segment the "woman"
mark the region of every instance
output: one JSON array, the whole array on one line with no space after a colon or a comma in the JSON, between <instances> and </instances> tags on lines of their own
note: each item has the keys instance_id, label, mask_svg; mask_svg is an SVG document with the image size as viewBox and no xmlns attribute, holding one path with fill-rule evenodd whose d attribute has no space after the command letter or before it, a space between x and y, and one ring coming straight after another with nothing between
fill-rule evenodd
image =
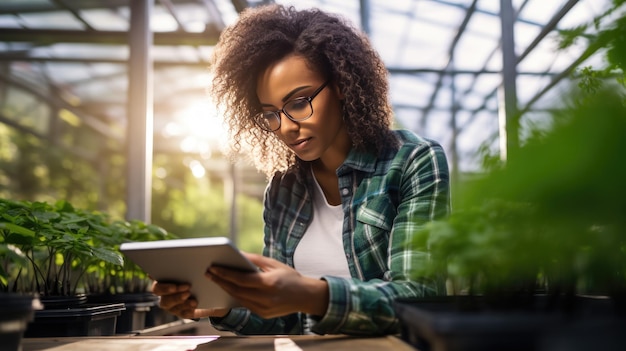
<instances>
[{"instance_id":1,"label":"woman","mask_svg":"<svg viewBox=\"0 0 626 351\"><path fill-rule=\"evenodd\" d=\"M187 285L153 284L153 292L161 297L161 307L183 318L210 318L216 328L246 334L342 333L371 335L397 333L400 329L391 304L398 298L415 298L438 293L436 284L430 279L410 275L412 268L424 261L427 254L413 242L413 234L428 221L445 216L449 210L449 177L446 157L440 145L407 131L391 131L392 112L388 100L387 74L383 63L366 38L341 19L317 10L300 11L271 4L242 12L237 23L225 30L215 50L213 68L215 76L213 94L225 109L235 152L247 149L257 166L271 178L264 196L265 245L263 255L245 254L262 271L258 273L243 273L212 266L206 275L240 301L245 308L206 310L195 309L196 303L190 296Z\"/></svg>"}]
</instances>

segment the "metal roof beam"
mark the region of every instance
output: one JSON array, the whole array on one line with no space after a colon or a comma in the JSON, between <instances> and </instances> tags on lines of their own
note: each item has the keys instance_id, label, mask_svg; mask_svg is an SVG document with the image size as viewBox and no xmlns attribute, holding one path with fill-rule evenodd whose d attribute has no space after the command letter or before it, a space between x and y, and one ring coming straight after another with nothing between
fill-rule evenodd
<instances>
[{"instance_id":1,"label":"metal roof beam","mask_svg":"<svg viewBox=\"0 0 626 351\"><path fill-rule=\"evenodd\" d=\"M494 56L499 52L500 46L500 42L499 42L490 53L484 61L484 63L479 73L487 69L488 64ZM461 95L461 99L466 96L473 91L478 78L479 74L476 74L471 84L465 89ZM528 4L529 0L525 0L520 6L516 14L516 20L519 19L519 14L523 9ZM521 75L526 74L523 72L517 72Z\"/></svg>"},{"instance_id":2,"label":"metal roof beam","mask_svg":"<svg viewBox=\"0 0 626 351\"><path fill-rule=\"evenodd\" d=\"M459 3L442 0L431 0L435 2L442 4L460 8L466 10L468 9L466 5ZM522 18L517 18L517 22L523 23L538 27L542 27L545 25L544 24ZM480 9L476 9L476 12L479 13L488 15L496 17L499 17L499 13L484 10Z\"/></svg>"},{"instance_id":3,"label":"metal roof beam","mask_svg":"<svg viewBox=\"0 0 626 351\"><path fill-rule=\"evenodd\" d=\"M555 29L560 19L566 15L579 0L571 0L563 6L546 25L538 35L524 52L524 53L517 57L517 63L519 64L537 45L551 31ZM479 111L485 110L488 101L495 96L497 92L497 87L484 97L483 102L478 108L474 109L461 130L466 126L470 125L474 121L477 116ZM545 89L539 93L527 104L525 108L521 109L521 114L525 113L535 101L547 91ZM557 77L563 74L552 74L554 77L552 81L549 85L550 88L564 77ZM564 71L569 73L571 71L571 67ZM527 1L520 7L520 10L526 5ZM523 75L523 72L518 72L518 75ZM584 54L580 57L589 57ZM471 87L469 87L467 92L468 94ZM575 64L580 60L580 59L575 62Z\"/></svg>"},{"instance_id":4,"label":"metal roof beam","mask_svg":"<svg viewBox=\"0 0 626 351\"><path fill-rule=\"evenodd\" d=\"M388 72L392 74L422 74L424 73L441 74L449 76L452 75L472 75L495 74L499 75L503 73L499 71L488 70L485 68L478 70L465 70L455 69L443 71L437 68L398 68L388 67ZM524 71L522 72L518 72L518 75L535 76L548 76L555 75L554 73L546 72ZM0 57L0 61L2 60Z\"/></svg>"},{"instance_id":5,"label":"metal roof beam","mask_svg":"<svg viewBox=\"0 0 626 351\"><path fill-rule=\"evenodd\" d=\"M87 30L91 31L95 29L80 15L80 14L77 10L72 7L68 5L62 0L52 0L52 2L56 4L61 10L65 10L71 13L74 17L77 20L83 24Z\"/></svg>"},{"instance_id":6,"label":"metal roof beam","mask_svg":"<svg viewBox=\"0 0 626 351\"><path fill-rule=\"evenodd\" d=\"M67 110L78 116L92 129L105 136L114 140L121 140L120 135L116 134L110 127L97 118L85 113L78 108L72 106L60 98L46 95L24 83L14 77L5 75L0 73L0 80L4 81L8 84L12 85L28 92L39 98L41 100L57 108L62 108Z\"/></svg>"},{"instance_id":7,"label":"metal roof beam","mask_svg":"<svg viewBox=\"0 0 626 351\"><path fill-rule=\"evenodd\" d=\"M225 23L221 14L221 13L215 3L214 0L202 0L212 21L210 23L214 24L216 28L216 30L220 30L220 31L225 28Z\"/></svg>"},{"instance_id":8,"label":"metal roof beam","mask_svg":"<svg viewBox=\"0 0 626 351\"><path fill-rule=\"evenodd\" d=\"M184 31L184 27L182 22L174 5L170 0L159 0L159 1L167 10L174 19L177 24L178 28L178 31Z\"/></svg>"},{"instance_id":9,"label":"metal roof beam","mask_svg":"<svg viewBox=\"0 0 626 351\"><path fill-rule=\"evenodd\" d=\"M579 58L578 58L563 71L559 74L554 76L552 80L540 91L536 95L531 98L524 108L520 109L522 114L523 113L527 112L532 106L535 103L545 94L563 79L567 77L582 63L602 48L602 44L596 42L589 47L583 52Z\"/></svg>"},{"instance_id":10,"label":"metal roof beam","mask_svg":"<svg viewBox=\"0 0 626 351\"><path fill-rule=\"evenodd\" d=\"M526 57L550 32L556 28L560 20L577 4L579 0L569 0L550 20L547 24L543 26L541 31L533 41L526 49L518 58L518 63Z\"/></svg>"},{"instance_id":11,"label":"metal roof beam","mask_svg":"<svg viewBox=\"0 0 626 351\"><path fill-rule=\"evenodd\" d=\"M129 61L126 59L100 58L86 58L64 57L31 57L20 54L15 55L0 55L0 62L10 62L14 61L19 62L33 62L56 63L71 63L94 64L102 63L121 64L126 65ZM205 61L154 61L154 65L156 68L177 66L184 67L200 67L204 68L208 67L209 62Z\"/></svg>"},{"instance_id":12,"label":"metal roof beam","mask_svg":"<svg viewBox=\"0 0 626 351\"><path fill-rule=\"evenodd\" d=\"M63 151L81 158L89 162L95 162L101 159L95 155L84 150L80 148L73 147L69 147L63 144L56 141L52 140L47 136L36 131L30 128L24 126L14 121L1 113L0 114L0 123L4 124L20 132L32 135L42 140L48 140L53 146L57 147ZM108 147L106 143L104 143L105 147Z\"/></svg>"},{"instance_id":13,"label":"metal roof beam","mask_svg":"<svg viewBox=\"0 0 626 351\"><path fill-rule=\"evenodd\" d=\"M241 13L243 10L249 6L247 1L245 0L231 0L232 3L237 13Z\"/></svg>"},{"instance_id":14,"label":"metal roof beam","mask_svg":"<svg viewBox=\"0 0 626 351\"><path fill-rule=\"evenodd\" d=\"M37 13L54 12L64 10L54 5L51 2L27 2L23 1L5 2L0 1L0 15L23 13ZM135 0L63 0L64 3L73 8L82 10L99 9L107 8L108 9L124 7L129 7L130 1L137 1ZM197 0L177 0L176 3L197 3Z\"/></svg>"},{"instance_id":15,"label":"metal roof beam","mask_svg":"<svg viewBox=\"0 0 626 351\"><path fill-rule=\"evenodd\" d=\"M442 85L444 76L443 72L447 70L450 66L453 60L454 55L454 51L473 14L474 14L478 0L474 0L468 9L467 7L465 16L461 24L458 29L455 37L451 43L448 49L448 61L445 66L440 72L431 95L427 104L423 112L422 118L420 122L421 127L424 128L426 124L430 110L433 108L434 104Z\"/></svg>"},{"instance_id":16,"label":"metal roof beam","mask_svg":"<svg viewBox=\"0 0 626 351\"><path fill-rule=\"evenodd\" d=\"M359 8L361 28L368 36L371 35L370 16L370 4L369 0L360 0L359 3Z\"/></svg>"},{"instance_id":17,"label":"metal roof beam","mask_svg":"<svg viewBox=\"0 0 626 351\"><path fill-rule=\"evenodd\" d=\"M0 28L0 42L27 42L37 45L48 45L60 43L78 43L101 44L116 44L127 45L129 42L129 33L126 31L91 31L36 29ZM210 29L202 33L174 32L162 32L154 33L154 45L167 45L176 46L180 45L199 46L212 46L216 44L220 34L219 31Z\"/></svg>"}]
</instances>

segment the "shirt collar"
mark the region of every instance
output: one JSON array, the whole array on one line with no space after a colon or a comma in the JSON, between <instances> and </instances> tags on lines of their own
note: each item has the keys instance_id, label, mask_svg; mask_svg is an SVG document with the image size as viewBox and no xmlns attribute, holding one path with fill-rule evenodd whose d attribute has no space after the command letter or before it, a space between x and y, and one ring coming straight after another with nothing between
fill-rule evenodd
<instances>
[{"instance_id":1,"label":"shirt collar","mask_svg":"<svg viewBox=\"0 0 626 351\"><path fill-rule=\"evenodd\" d=\"M369 152L355 150L353 147L349 153L346 159L343 164L340 168L340 172L347 167L361 171L366 172L373 172L376 167L377 157L373 154Z\"/></svg>"}]
</instances>

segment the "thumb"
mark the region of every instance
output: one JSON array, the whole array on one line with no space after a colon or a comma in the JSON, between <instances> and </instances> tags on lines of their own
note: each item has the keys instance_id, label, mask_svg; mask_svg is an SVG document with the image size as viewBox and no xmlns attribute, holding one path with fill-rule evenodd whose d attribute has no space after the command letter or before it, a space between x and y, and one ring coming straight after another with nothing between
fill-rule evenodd
<instances>
[{"instance_id":1,"label":"thumb","mask_svg":"<svg viewBox=\"0 0 626 351\"><path fill-rule=\"evenodd\" d=\"M193 318L196 319L211 317L216 317L220 318L225 316L231 310L227 308L216 308L214 309L195 309L193 314Z\"/></svg>"},{"instance_id":2,"label":"thumb","mask_svg":"<svg viewBox=\"0 0 626 351\"><path fill-rule=\"evenodd\" d=\"M244 252L243 255L251 262L262 270L265 271L272 268L275 268L281 264L281 263L271 258L261 255L252 253L248 253Z\"/></svg>"}]
</instances>

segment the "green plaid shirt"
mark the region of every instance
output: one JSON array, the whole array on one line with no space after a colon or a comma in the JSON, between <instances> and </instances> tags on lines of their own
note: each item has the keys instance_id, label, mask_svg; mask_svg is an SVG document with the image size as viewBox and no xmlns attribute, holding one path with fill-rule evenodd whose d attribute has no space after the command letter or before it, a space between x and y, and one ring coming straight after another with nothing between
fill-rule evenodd
<instances>
[{"instance_id":1,"label":"green plaid shirt","mask_svg":"<svg viewBox=\"0 0 626 351\"><path fill-rule=\"evenodd\" d=\"M344 213L343 236L344 249L352 279L329 276L322 276L329 284L330 300L325 316L309 316L299 313L272 319L263 319L245 309L233 309L225 318L212 320L216 328L244 334L301 334L310 331L320 334L342 333L359 335L392 334L399 332L399 325L393 309L393 300L399 298L411 298L437 294L437 285L433 280L412 276L413 267L428 258L425 249L414 247L414 234L425 222L448 215L450 208L449 177L447 161L442 147L436 142L422 138L408 131L394 131L400 141L399 146L384 151L380 156L352 151L337 172ZM275 175L266 190L264 203L265 239L264 254L294 267L294 251L312 218L313 179L310 171L301 169Z\"/></svg>"}]
</instances>

